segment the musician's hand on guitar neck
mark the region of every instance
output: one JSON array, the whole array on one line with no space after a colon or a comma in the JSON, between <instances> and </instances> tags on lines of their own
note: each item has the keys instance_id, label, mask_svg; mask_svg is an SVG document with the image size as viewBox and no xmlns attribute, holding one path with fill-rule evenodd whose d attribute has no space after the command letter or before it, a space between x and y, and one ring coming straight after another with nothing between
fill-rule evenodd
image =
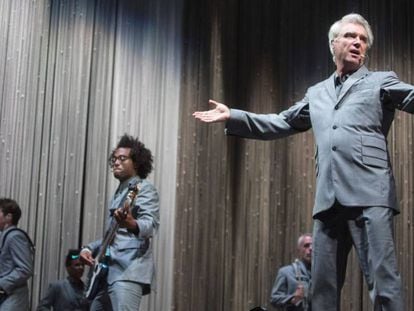
<instances>
[{"instance_id":1,"label":"musician's hand on guitar neck","mask_svg":"<svg viewBox=\"0 0 414 311\"><path fill-rule=\"evenodd\" d=\"M88 248L84 248L80 253L80 258L82 262L89 266L93 266L95 261L94 260L93 256L92 258L92 253Z\"/></svg>"},{"instance_id":2,"label":"musician's hand on guitar neck","mask_svg":"<svg viewBox=\"0 0 414 311\"><path fill-rule=\"evenodd\" d=\"M114 216L120 227L125 228L133 232L138 232L138 227L137 223L135 219L132 215L130 211L126 212L121 208L119 208L114 212Z\"/></svg>"}]
</instances>

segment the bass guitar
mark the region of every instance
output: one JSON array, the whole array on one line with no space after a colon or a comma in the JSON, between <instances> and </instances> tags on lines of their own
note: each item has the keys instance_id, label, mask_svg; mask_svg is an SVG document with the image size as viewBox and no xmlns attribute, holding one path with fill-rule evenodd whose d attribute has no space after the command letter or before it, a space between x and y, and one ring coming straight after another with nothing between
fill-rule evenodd
<instances>
[{"instance_id":1,"label":"bass guitar","mask_svg":"<svg viewBox=\"0 0 414 311\"><path fill-rule=\"evenodd\" d=\"M112 217L109 229L107 231L104 237L98 253L95 258L95 262L91 276L85 293L85 297L89 300L93 300L105 282L108 270L108 261L110 256L109 251L109 247L112 243L114 239L119 226L118 222ZM138 184L130 184L128 190L127 197L122 207L120 208L124 214L127 214L131 207L139 191L139 187Z\"/></svg>"}]
</instances>

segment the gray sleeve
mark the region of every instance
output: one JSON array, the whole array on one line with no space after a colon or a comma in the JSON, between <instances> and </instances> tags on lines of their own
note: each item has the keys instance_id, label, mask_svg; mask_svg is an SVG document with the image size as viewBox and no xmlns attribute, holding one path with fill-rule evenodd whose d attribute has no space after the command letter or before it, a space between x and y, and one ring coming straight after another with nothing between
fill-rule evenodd
<instances>
[{"instance_id":1,"label":"gray sleeve","mask_svg":"<svg viewBox=\"0 0 414 311\"><path fill-rule=\"evenodd\" d=\"M23 286L27 281L33 274L33 268L34 262L32 246L25 235L22 233L17 231L10 234L7 239L7 248L10 253L11 257L13 258L14 266L8 274L4 276L0 279L0 287L4 289L7 293L11 293L16 288Z\"/></svg>"},{"instance_id":2,"label":"gray sleeve","mask_svg":"<svg viewBox=\"0 0 414 311\"><path fill-rule=\"evenodd\" d=\"M309 111L309 104L306 96L304 99L288 109L278 114L257 114L235 109L230 109L230 118L226 123L226 127L225 131L227 135L237 136L245 138L264 140L269 140L276 139L299 133L307 130L311 128L311 123Z\"/></svg>"},{"instance_id":3,"label":"gray sleeve","mask_svg":"<svg viewBox=\"0 0 414 311\"><path fill-rule=\"evenodd\" d=\"M394 108L410 113L414 113L414 86L406 83L399 80L397 76L394 72L387 73L381 86L381 100L385 106L390 105Z\"/></svg>"},{"instance_id":4,"label":"gray sleeve","mask_svg":"<svg viewBox=\"0 0 414 311\"><path fill-rule=\"evenodd\" d=\"M137 197L135 204L139 206L137 215L136 220L138 225L139 231L139 238L145 238L152 237L155 233L159 226L159 199L158 192L152 184L147 181L144 181Z\"/></svg>"},{"instance_id":5,"label":"gray sleeve","mask_svg":"<svg viewBox=\"0 0 414 311\"><path fill-rule=\"evenodd\" d=\"M290 305L290 300L293 298L293 294L289 294L289 288L288 283L289 281L288 276L286 272L286 267L284 267L279 270L272 288L271 294L270 301L273 306L281 308Z\"/></svg>"},{"instance_id":6,"label":"gray sleeve","mask_svg":"<svg viewBox=\"0 0 414 311\"><path fill-rule=\"evenodd\" d=\"M102 239L101 239L91 242L85 246L88 248L92 251L93 254L96 254L98 251L102 243Z\"/></svg>"}]
</instances>

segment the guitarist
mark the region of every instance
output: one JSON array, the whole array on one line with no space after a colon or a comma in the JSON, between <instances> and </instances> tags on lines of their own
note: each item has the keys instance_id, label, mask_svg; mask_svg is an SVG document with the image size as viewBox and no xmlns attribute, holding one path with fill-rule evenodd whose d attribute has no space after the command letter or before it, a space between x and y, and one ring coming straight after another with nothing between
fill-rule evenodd
<instances>
[{"instance_id":1,"label":"guitarist","mask_svg":"<svg viewBox=\"0 0 414 311\"><path fill-rule=\"evenodd\" d=\"M146 178L152 170L153 158L151 152L137 139L126 134L120 138L116 147L109 156L109 164L115 178L119 181L119 185L109 204L109 215L107 225L108 229L113 221L119 226L109 246L105 251L105 265L107 269L106 279L100 285L100 289L91 304L91 310L139 310L141 299L143 295L149 294L155 277L153 253L152 248L152 238L159 226L159 200L157 190ZM99 252L102 240L98 240L83 247L80 255L82 260L88 265L93 266L95 262L94 255ZM136 184L139 190L130 207L125 212L125 203L131 184Z\"/></svg>"}]
</instances>

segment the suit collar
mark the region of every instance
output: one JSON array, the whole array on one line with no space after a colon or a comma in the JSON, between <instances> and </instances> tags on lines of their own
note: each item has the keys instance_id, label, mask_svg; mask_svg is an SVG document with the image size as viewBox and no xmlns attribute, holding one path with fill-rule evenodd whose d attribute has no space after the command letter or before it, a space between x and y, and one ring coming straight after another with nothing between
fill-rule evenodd
<instances>
[{"instance_id":1,"label":"suit collar","mask_svg":"<svg viewBox=\"0 0 414 311\"><path fill-rule=\"evenodd\" d=\"M111 201L110 206L110 210L115 209L122 206L124 201L126 200L126 197L129 190L129 185L135 185L141 182L143 180L138 176L133 176L127 180L120 183Z\"/></svg>"},{"instance_id":2,"label":"suit collar","mask_svg":"<svg viewBox=\"0 0 414 311\"><path fill-rule=\"evenodd\" d=\"M349 76L347 80L343 83L343 86L339 95L339 97L336 96L335 87L335 79L336 75L335 71L325 82L325 85L330 96L333 100L334 102L338 102L341 101L351 87L358 81L366 76L369 72L369 71L365 66L361 66L358 70Z\"/></svg>"},{"instance_id":3,"label":"suit collar","mask_svg":"<svg viewBox=\"0 0 414 311\"><path fill-rule=\"evenodd\" d=\"M134 176L120 183L116 191L116 194L123 192L127 189L128 189L130 184L134 185L139 183L141 180L138 176Z\"/></svg>"},{"instance_id":4,"label":"suit collar","mask_svg":"<svg viewBox=\"0 0 414 311\"><path fill-rule=\"evenodd\" d=\"M351 87L358 81L363 78L367 75L369 71L368 70L365 66L361 66L356 72L349 76L349 77L344 83L339 96L338 99L338 101L342 101L341 100L346 94Z\"/></svg>"},{"instance_id":5,"label":"suit collar","mask_svg":"<svg viewBox=\"0 0 414 311\"><path fill-rule=\"evenodd\" d=\"M305 264L302 260L296 259L295 258L294 265L297 265L297 269L299 269L299 271L298 271L301 275L310 277L311 270L307 268Z\"/></svg>"},{"instance_id":6,"label":"suit collar","mask_svg":"<svg viewBox=\"0 0 414 311\"><path fill-rule=\"evenodd\" d=\"M8 231L12 230L12 229L17 227L18 226L12 224L10 225L5 229L2 230L4 231L0 231L0 237L2 233L3 234L4 234Z\"/></svg>"}]
</instances>

